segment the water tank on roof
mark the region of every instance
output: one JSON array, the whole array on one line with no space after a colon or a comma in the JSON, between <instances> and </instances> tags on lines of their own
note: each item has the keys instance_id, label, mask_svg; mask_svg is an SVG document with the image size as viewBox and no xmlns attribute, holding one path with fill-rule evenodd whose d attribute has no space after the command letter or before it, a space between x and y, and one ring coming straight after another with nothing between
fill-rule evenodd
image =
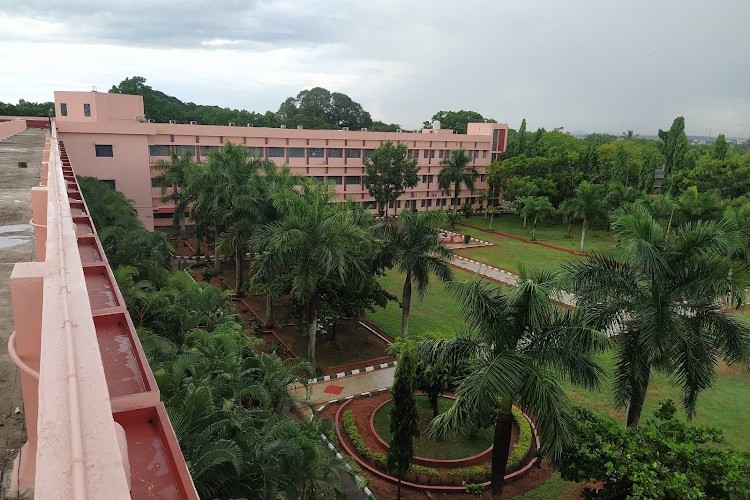
<instances>
[{"instance_id":1,"label":"water tank on roof","mask_svg":"<svg viewBox=\"0 0 750 500\"><path fill-rule=\"evenodd\" d=\"M432 122L432 129L435 130L440 130L441 126L441 122L438 120L436 120Z\"/></svg>"}]
</instances>

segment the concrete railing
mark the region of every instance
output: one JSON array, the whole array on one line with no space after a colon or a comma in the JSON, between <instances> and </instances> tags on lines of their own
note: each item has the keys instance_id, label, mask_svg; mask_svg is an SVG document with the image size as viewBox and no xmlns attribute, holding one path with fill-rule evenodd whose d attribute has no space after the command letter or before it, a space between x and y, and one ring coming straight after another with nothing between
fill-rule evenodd
<instances>
[{"instance_id":1,"label":"concrete railing","mask_svg":"<svg viewBox=\"0 0 750 500\"><path fill-rule=\"evenodd\" d=\"M0 122L0 140L3 140L18 133L19 133L27 128L25 119L19 119L17 120L13 120Z\"/></svg>"},{"instance_id":2,"label":"concrete railing","mask_svg":"<svg viewBox=\"0 0 750 500\"><path fill-rule=\"evenodd\" d=\"M32 188L32 214L38 262L18 263L13 269L10 285L16 331L8 344L12 359L19 365L28 440L19 452L10 483L11 493L31 491L36 499L104 499L155 498L153 492L164 492L170 498L198 498L146 359L107 261L71 167L62 166L55 128L44 147L40 187Z\"/></svg>"}]
</instances>

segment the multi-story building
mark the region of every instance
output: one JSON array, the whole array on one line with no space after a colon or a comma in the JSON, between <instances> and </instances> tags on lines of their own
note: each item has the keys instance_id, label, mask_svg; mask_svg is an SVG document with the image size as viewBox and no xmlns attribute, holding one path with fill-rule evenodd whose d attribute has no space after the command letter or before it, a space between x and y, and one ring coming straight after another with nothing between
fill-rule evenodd
<instances>
[{"instance_id":1,"label":"multi-story building","mask_svg":"<svg viewBox=\"0 0 750 500\"><path fill-rule=\"evenodd\" d=\"M140 218L148 228L170 225L174 207L161 201L161 188L153 183L158 171L155 165L161 160L168 160L171 153L190 152L199 164L228 141L246 146L248 156L266 158L280 165L288 165L294 173L335 184L340 197L355 200L367 208L375 208L375 201L364 186L364 161L383 143L405 144L420 166L418 186L406 191L391 208L397 211L404 208L431 209L452 206L453 197L439 190L437 178L443 160L452 150L466 150L479 174L473 191L463 189L458 204L478 206L481 193L487 188L485 170L506 148L508 124L490 123L470 123L467 134L458 134L451 130L435 127L417 132L383 132L336 130L319 130L253 127L248 124L231 123L224 126L169 123L154 123L145 117L142 96L89 92L55 92L55 111L58 131L78 174L92 176L107 181L133 201Z\"/></svg>"}]
</instances>

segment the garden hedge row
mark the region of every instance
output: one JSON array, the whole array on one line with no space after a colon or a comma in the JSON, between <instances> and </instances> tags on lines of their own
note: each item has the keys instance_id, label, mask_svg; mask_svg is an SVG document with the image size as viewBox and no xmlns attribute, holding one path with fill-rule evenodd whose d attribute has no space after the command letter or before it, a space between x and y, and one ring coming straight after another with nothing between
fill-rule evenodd
<instances>
[{"instance_id":1,"label":"garden hedge row","mask_svg":"<svg viewBox=\"0 0 750 500\"><path fill-rule=\"evenodd\" d=\"M491 469L489 464L471 466L440 471L435 468L412 464L409 471L415 482L421 482L418 476L426 478L428 483L435 481L439 484L447 483L456 484L489 481ZM342 417L345 433L354 446L358 454L365 459L384 470L386 466L386 454L375 452L366 445L356 425L352 410L345 410ZM532 432L529 423L520 411L514 406L512 412L519 429L519 438L516 446L508 459L507 470L513 470L521 464L530 451L532 440Z\"/></svg>"}]
</instances>

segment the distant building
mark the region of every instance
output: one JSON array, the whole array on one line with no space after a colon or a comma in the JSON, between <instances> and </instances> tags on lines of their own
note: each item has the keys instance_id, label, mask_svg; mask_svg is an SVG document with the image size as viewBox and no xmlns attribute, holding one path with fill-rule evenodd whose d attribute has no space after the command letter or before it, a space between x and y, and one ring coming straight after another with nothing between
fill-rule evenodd
<instances>
[{"instance_id":1,"label":"distant building","mask_svg":"<svg viewBox=\"0 0 750 500\"><path fill-rule=\"evenodd\" d=\"M469 123L467 134L457 134L448 129L424 129L420 132L382 132L251 127L246 124L229 124L225 126L167 123L154 123L146 118L142 96L91 92L57 91L55 95L55 110L58 133L78 174L92 176L112 183L116 189L133 201L139 217L148 228L171 225L174 205L161 202L161 188L154 185L153 179L158 173L153 166L161 160L168 160L171 153L192 152L198 164L228 141L246 146L248 155L266 158L280 165L288 164L294 173L336 184L341 199L349 198L360 203L365 208L375 209L375 202L364 186L364 159L386 141L406 145L420 164L419 183L415 188L407 190L391 208L397 211L406 208L423 210L452 207L453 195L444 195L438 187L437 178L443 160L453 150L467 150L479 174L474 191L461 190L459 204L478 207L481 194L487 189L486 168L506 149L508 124L490 123Z\"/></svg>"}]
</instances>

